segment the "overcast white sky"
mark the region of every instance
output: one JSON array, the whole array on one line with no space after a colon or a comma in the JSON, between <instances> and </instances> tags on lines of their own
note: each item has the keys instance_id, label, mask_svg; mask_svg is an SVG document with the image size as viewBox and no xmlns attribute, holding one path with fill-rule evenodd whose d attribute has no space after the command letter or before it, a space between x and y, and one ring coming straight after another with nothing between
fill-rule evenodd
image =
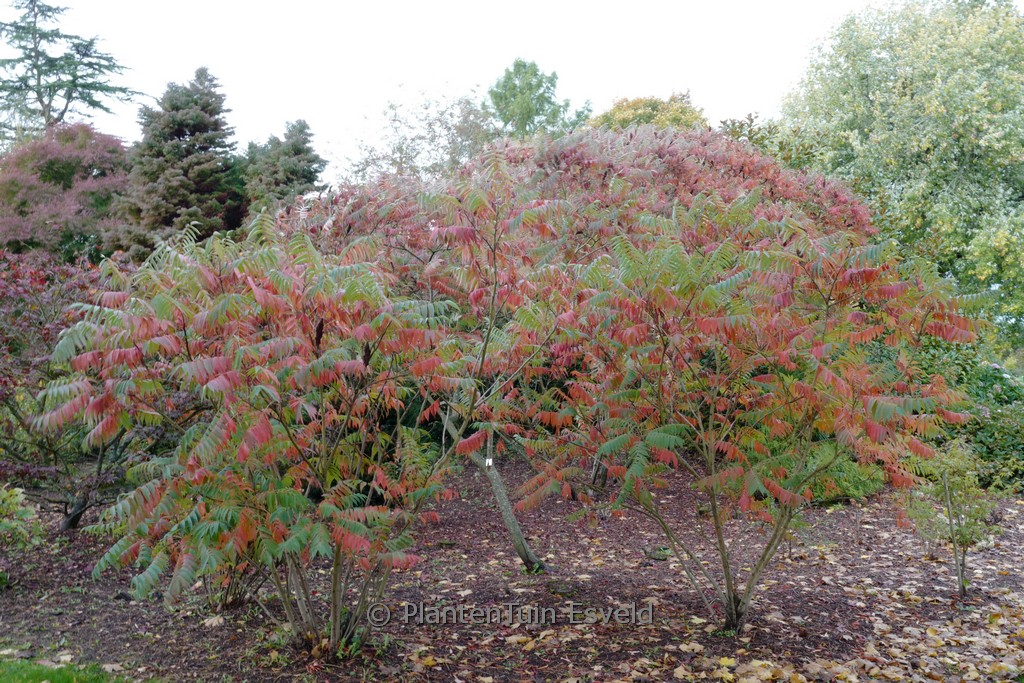
<instances>
[{"instance_id":1,"label":"overcast white sky","mask_svg":"<svg viewBox=\"0 0 1024 683\"><path fill-rule=\"evenodd\" d=\"M769 116L776 114L784 94L797 86L812 52L844 16L882 0L671 1L581 2L536 1L488 2L420 1L416 2L300 0L273 2L230 0L48 0L52 4L69 6L60 26L67 33L101 37L101 47L129 69L118 82L157 98L169 82L187 82L198 66L206 66L221 84L239 145L283 133L285 122L302 118L312 126L318 151L333 162L328 177L356 153L358 139L371 138L387 102L417 99L422 91L432 95L461 95L475 88L482 94L517 57L535 61L544 72L557 71L559 96L578 105L589 99L598 113L620 97L659 96L687 90L712 122L756 112ZM99 115L92 119L97 128L131 142L138 139L137 104L115 105L115 116Z\"/></svg>"}]
</instances>

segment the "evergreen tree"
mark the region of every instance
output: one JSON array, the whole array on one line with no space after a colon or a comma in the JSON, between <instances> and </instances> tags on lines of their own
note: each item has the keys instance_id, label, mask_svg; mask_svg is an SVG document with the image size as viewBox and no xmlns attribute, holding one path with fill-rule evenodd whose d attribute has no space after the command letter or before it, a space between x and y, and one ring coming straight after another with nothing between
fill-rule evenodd
<instances>
[{"instance_id":1,"label":"evergreen tree","mask_svg":"<svg viewBox=\"0 0 1024 683\"><path fill-rule=\"evenodd\" d=\"M15 56L0 60L0 103L6 119L3 124L5 136L9 138L50 128L64 122L66 115L77 109L97 109L110 112L102 98L128 99L135 93L130 89L110 84L109 77L124 70L111 55L97 49L98 38L89 39L64 33L52 25L65 9L34 0L14 0L12 7L22 12L15 21L0 23L0 36Z\"/></svg>"},{"instance_id":2,"label":"evergreen tree","mask_svg":"<svg viewBox=\"0 0 1024 683\"><path fill-rule=\"evenodd\" d=\"M224 95L218 92L218 83L205 68L199 68L188 85L170 84L156 108L142 107L139 118L144 137L133 151L130 194L125 203L125 214L134 223L117 236L109 248L125 248L136 256L151 250L158 240L165 239L185 228L192 227L201 239L219 230L238 228L244 215L243 180L232 154L233 144L230 140L233 130L225 121Z\"/></svg>"},{"instance_id":3,"label":"evergreen tree","mask_svg":"<svg viewBox=\"0 0 1024 683\"><path fill-rule=\"evenodd\" d=\"M323 189L323 185L318 185L319 177L328 162L317 154L312 145L312 134L308 125L303 119L287 124L283 140L273 135L262 145L250 143L247 151L244 174L245 193L252 213L307 192Z\"/></svg>"}]
</instances>

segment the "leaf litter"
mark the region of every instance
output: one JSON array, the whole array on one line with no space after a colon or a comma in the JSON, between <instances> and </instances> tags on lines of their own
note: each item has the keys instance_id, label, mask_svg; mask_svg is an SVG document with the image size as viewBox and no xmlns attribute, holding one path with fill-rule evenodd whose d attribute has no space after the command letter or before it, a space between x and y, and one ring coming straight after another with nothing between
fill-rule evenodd
<instances>
[{"instance_id":1,"label":"leaf litter","mask_svg":"<svg viewBox=\"0 0 1024 683\"><path fill-rule=\"evenodd\" d=\"M636 517L601 519L593 526L564 521L573 504L556 501L520 516L533 547L557 568L552 574L528 575L521 570L481 477L469 474L459 498L438 504L442 523L424 528L417 550L426 560L416 568L397 573L385 602L396 616L408 605L480 607L504 615L510 609L551 610L513 613L498 623L413 624L394 618L359 655L341 665L329 665L281 644L272 622L256 607L212 614L196 598L170 613L160 603L120 599L131 572L112 573L95 582L88 575L104 541L76 533L52 546L38 546L27 557L0 550L0 569L11 574L14 584L0 595L0 648L6 657L29 657L58 664L94 662L127 678L169 677L175 680L362 680L553 681L564 682L698 680L719 681L987 681L1019 679L1024 665L1024 500L1001 504L1002 533L968 555L972 594L964 603L957 598L951 558L943 552L931 559L913 533L898 527L891 497L884 495L857 506L809 510L793 544L780 550L746 625L740 633L723 633L684 579L674 558L652 559L663 544L658 532ZM651 624L569 623L572 610L625 608L652 608ZM696 507L682 484L664 499L681 521ZM738 520L729 524L739 535L760 533L755 525ZM508 467L509 481L526 477L525 468Z\"/></svg>"}]
</instances>

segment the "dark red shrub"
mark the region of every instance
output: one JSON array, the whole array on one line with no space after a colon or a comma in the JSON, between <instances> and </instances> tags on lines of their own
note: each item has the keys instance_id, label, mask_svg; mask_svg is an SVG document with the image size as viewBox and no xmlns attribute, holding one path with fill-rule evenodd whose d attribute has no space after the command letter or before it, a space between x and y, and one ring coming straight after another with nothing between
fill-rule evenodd
<instances>
[{"instance_id":1,"label":"dark red shrub","mask_svg":"<svg viewBox=\"0 0 1024 683\"><path fill-rule=\"evenodd\" d=\"M95 249L101 233L116 223L112 211L115 197L127 186L126 151L118 138L97 132L85 123L47 129L42 137L16 147L0 158L0 245L17 250L40 248L69 256Z\"/></svg>"}]
</instances>

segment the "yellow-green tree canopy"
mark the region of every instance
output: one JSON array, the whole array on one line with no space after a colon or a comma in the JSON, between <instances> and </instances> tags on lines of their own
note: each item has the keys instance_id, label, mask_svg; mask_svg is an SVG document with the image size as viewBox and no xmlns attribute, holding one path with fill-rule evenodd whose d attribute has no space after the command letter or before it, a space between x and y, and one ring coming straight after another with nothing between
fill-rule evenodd
<instances>
[{"instance_id":1,"label":"yellow-green tree canopy","mask_svg":"<svg viewBox=\"0 0 1024 683\"><path fill-rule=\"evenodd\" d=\"M689 93L674 93L666 100L655 97L644 97L631 99L623 98L616 100L611 109L590 119L590 125L594 127L605 127L617 130L631 126L649 124L659 127L673 127L686 129L708 126L702 109L692 103Z\"/></svg>"},{"instance_id":2,"label":"yellow-green tree canopy","mask_svg":"<svg viewBox=\"0 0 1024 683\"><path fill-rule=\"evenodd\" d=\"M847 179L873 204L876 224L890 237L937 264L943 274L954 275L966 290L999 292L993 313L1006 329L1024 330L1024 162L1024 18L1010 2L911 2L885 10L868 10L845 20L811 66L800 89L786 104L788 122L814 134L821 146L814 163L818 170Z\"/></svg>"}]
</instances>

